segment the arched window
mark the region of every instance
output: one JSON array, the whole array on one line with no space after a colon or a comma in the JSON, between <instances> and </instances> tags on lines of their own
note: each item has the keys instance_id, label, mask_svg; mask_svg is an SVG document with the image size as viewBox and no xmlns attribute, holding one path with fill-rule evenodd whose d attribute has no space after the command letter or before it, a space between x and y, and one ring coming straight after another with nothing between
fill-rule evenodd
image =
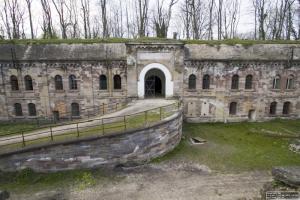
<instances>
[{"instance_id":1,"label":"arched window","mask_svg":"<svg viewBox=\"0 0 300 200\"><path fill-rule=\"evenodd\" d=\"M273 89L280 89L280 77L278 74L273 80Z\"/></svg>"},{"instance_id":2,"label":"arched window","mask_svg":"<svg viewBox=\"0 0 300 200\"><path fill-rule=\"evenodd\" d=\"M11 87L11 88L14 92L15 91L19 90L19 86L17 77L13 75L10 77Z\"/></svg>"},{"instance_id":3,"label":"arched window","mask_svg":"<svg viewBox=\"0 0 300 200\"><path fill-rule=\"evenodd\" d=\"M28 106L28 110L29 116L36 116L36 108L35 104L31 103L29 103Z\"/></svg>"},{"instance_id":4,"label":"arched window","mask_svg":"<svg viewBox=\"0 0 300 200\"><path fill-rule=\"evenodd\" d=\"M15 114L17 116L23 116L22 107L20 103L16 103L14 104Z\"/></svg>"},{"instance_id":5,"label":"arched window","mask_svg":"<svg viewBox=\"0 0 300 200\"><path fill-rule=\"evenodd\" d=\"M232 115L236 115L237 111L237 103L235 102L231 102L229 106L229 114Z\"/></svg>"},{"instance_id":6,"label":"arched window","mask_svg":"<svg viewBox=\"0 0 300 200\"><path fill-rule=\"evenodd\" d=\"M33 85L31 76L27 75L24 77L25 85L25 90L33 90Z\"/></svg>"},{"instance_id":7,"label":"arched window","mask_svg":"<svg viewBox=\"0 0 300 200\"><path fill-rule=\"evenodd\" d=\"M287 79L286 85L286 89L294 89L294 76L293 75L289 75Z\"/></svg>"},{"instance_id":8,"label":"arched window","mask_svg":"<svg viewBox=\"0 0 300 200\"><path fill-rule=\"evenodd\" d=\"M72 103L71 106L71 112L72 116L80 116L79 105L78 103Z\"/></svg>"},{"instance_id":9,"label":"arched window","mask_svg":"<svg viewBox=\"0 0 300 200\"><path fill-rule=\"evenodd\" d=\"M192 73L189 77L188 86L189 89L196 89L196 76L193 74Z\"/></svg>"},{"instance_id":10,"label":"arched window","mask_svg":"<svg viewBox=\"0 0 300 200\"><path fill-rule=\"evenodd\" d=\"M239 89L239 76L238 75L234 75L232 78L231 90L232 89Z\"/></svg>"},{"instance_id":11,"label":"arched window","mask_svg":"<svg viewBox=\"0 0 300 200\"><path fill-rule=\"evenodd\" d=\"M210 76L207 74L203 76L203 81L202 88L205 89L209 89L210 87Z\"/></svg>"},{"instance_id":12,"label":"arched window","mask_svg":"<svg viewBox=\"0 0 300 200\"><path fill-rule=\"evenodd\" d=\"M62 76L58 75L56 75L55 78L55 89L58 90L63 90L63 83Z\"/></svg>"},{"instance_id":13,"label":"arched window","mask_svg":"<svg viewBox=\"0 0 300 200\"><path fill-rule=\"evenodd\" d=\"M252 84L253 76L251 75L247 75L246 78L245 85L245 89L252 89Z\"/></svg>"},{"instance_id":14,"label":"arched window","mask_svg":"<svg viewBox=\"0 0 300 200\"><path fill-rule=\"evenodd\" d=\"M289 102L284 102L283 106L283 110L282 114L286 115L290 114L291 108L291 103Z\"/></svg>"},{"instance_id":15,"label":"arched window","mask_svg":"<svg viewBox=\"0 0 300 200\"><path fill-rule=\"evenodd\" d=\"M277 106L277 102L273 102L270 104L270 108L269 113L271 115L275 115L276 113Z\"/></svg>"},{"instance_id":16,"label":"arched window","mask_svg":"<svg viewBox=\"0 0 300 200\"><path fill-rule=\"evenodd\" d=\"M113 79L114 79L114 89L121 89L121 79L120 75L115 75Z\"/></svg>"},{"instance_id":17,"label":"arched window","mask_svg":"<svg viewBox=\"0 0 300 200\"><path fill-rule=\"evenodd\" d=\"M77 90L77 83L76 76L74 75L70 75L69 78L69 89L72 90Z\"/></svg>"},{"instance_id":18,"label":"arched window","mask_svg":"<svg viewBox=\"0 0 300 200\"><path fill-rule=\"evenodd\" d=\"M107 79L105 75L100 75L99 80L99 86L100 90L107 90Z\"/></svg>"}]
</instances>

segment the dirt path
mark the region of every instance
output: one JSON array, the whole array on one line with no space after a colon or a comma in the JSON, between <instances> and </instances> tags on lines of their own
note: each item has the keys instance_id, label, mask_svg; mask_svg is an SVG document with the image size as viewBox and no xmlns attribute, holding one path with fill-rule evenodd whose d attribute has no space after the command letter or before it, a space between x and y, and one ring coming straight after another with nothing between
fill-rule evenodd
<instances>
[{"instance_id":1,"label":"dirt path","mask_svg":"<svg viewBox=\"0 0 300 200\"><path fill-rule=\"evenodd\" d=\"M167 164L153 164L142 167L116 172L118 176L125 177L117 181L109 181L102 182L94 187L82 190L72 189L63 192L51 191L47 191L29 195L24 195L12 196L12 199L36 200L49 199L96 200L203 200L217 200L260 199L260 190L266 182L271 181L271 175L264 171L246 172L235 174L224 174L215 172L211 172L209 168L205 166L189 163L177 163L171 162Z\"/></svg>"},{"instance_id":2,"label":"dirt path","mask_svg":"<svg viewBox=\"0 0 300 200\"><path fill-rule=\"evenodd\" d=\"M108 118L121 116L128 115L135 113L140 112L151 109L168 105L172 104L176 102L175 100L155 99L147 99L145 100L138 100L131 103L125 108L116 112L101 116L102 117L98 117L90 118L89 120L81 122L78 126L79 129L83 129L90 126L94 126L100 124L101 124L101 119L104 118ZM40 138L49 137L51 136L50 132L51 132L49 128L45 128L47 129L41 129L30 133L24 134L25 138L25 140L32 140ZM60 135L67 132L74 132L78 129L76 124L70 124L68 125L64 125L53 127L52 128L52 132L54 136L56 135ZM18 143L22 142L22 135L13 135L15 136L4 137L0 137L0 146L3 145L9 144ZM124 120L120 118L119 120Z\"/></svg>"},{"instance_id":3,"label":"dirt path","mask_svg":"<svg viewBox=\"0 0 300 200\"><path fill-rule=\"evenodd\" d=\"M207 171L207 167L194 165L195 166L182 166L178 168L166 165L158 168L142 172L130 174L121 182L98 186L94 188L81 191L75 191L71 192L69 198L76 200L121 200L119 199L128 200L197 200L224 200L247 199L260 199L260 190L266 182L270 181L271 179L270 175L265 172L247 172L239 174L226 174L212 173Z\"/></svg>"}]
</instances>

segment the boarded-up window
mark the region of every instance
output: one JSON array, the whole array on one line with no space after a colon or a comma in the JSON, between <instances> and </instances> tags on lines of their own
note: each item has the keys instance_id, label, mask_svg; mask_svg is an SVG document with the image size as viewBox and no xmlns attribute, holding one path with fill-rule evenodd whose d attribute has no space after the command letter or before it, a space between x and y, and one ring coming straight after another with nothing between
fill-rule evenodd
<instances>
[{"instance_id":1,"label":"boarded-up window","mask_svg":"<svg viewBox=\"0 0 300 200\"><path fill-rule=\"evenodd\" d=\"M29 103L28 106L28 110L29 116L36 116L36 108L35 104L31 103Z\"/></svg>"},{"instance_id":2,"label":"boarded-up window","mask_svg":"<svg viewBox=\"0 0 300 200\"><path fill-rule=\"evenodd\" d=\"M25 90L33 90L33 85L31 76L27 75L24 77L25 85Z\"/></svg>"},{"instance_id":3,"label":"boarded-up window","mask_svg":"<svg viewBox=\"0 0 300 200\"><path fill-rule=\"evenodd\" d=\"M11 88L14 92L15 91L19 90L19 86L17 77L13 75L10 77Z\"/></svg>"},{"instance_id":4,"label":"boarded-up window","mask_svg":"<svg viewBox=\"0 0 300 200\"><path fill-rule=\"evenodd\" d=\"M245 85L245 89L252 89L252 84L253 76L251 75L247 75L246 78Z\"/></svg>"},{"instance_id":5,"label":"boarded-up window","mask_svg":"<svg viewBox=\"0 0 300 200\"><path fill-rule=\"evenodd\" d=\"M107 77L104 75L100 75L99 80L99 86L100 90L107 90Z\"/></svg>"},{"instance_id":6,"label":"boarded-up window","mask_svg":"<svg viewBox=\"0 0 300 200\"><path fill-rule=\"evenodd\" d=\"M289 102L284 102L283 109L283 114L286 115L290 114L291 108L291 103Z\"/></svg>"},{"instance_id":7,"label":"boarded-up window","mask_svg":"<svg viewBox=\"0 0 300 200\"><path fill-rule=\"evenodd\" d=\"M234 75L232 78L231 90L232 89L239 89L239 76L238 75Z\"/></svg>"},{"instance_id":8,"label":"boarded-up window","mask_svg":"<svg viewBox=\"0 0 300 200\"><path fill-rule=\"evenodd\" d=\"M55 78L55 89L58 90L63 90L63 83L62 76L58 75L56 75Z\"/></svg>"},{"instance_id":9,"label":"boarded-up window","mask_svg":"<svg viewBox=\"0 0 300 200\"><path fill-rule=\"evenodd\" d=\"M23 116L22 107L20 103L16 103L14 104L15 114L17 116Z\"/></svg>"},{"instance_id":10,"label":"boarded-up window","mask_svg":"<svg viewBox=\"0 0 300 200\"><path fill-rule=\"evenodd\" d=\"M115 75L113 79L114 79L114 89L121 89L121 79L120 75Z\"/></svg>"},{"instance_id":11,"label":"boarded-up window","mask_svg":"<svg viewBox=\"0 0 300 200\"><path fill-rule=\"evenodd\" d=\"M207 74L203 76L203 81L202 88L205 89L209 89L210 87L210 76Z\"/></svg>"},{"instance_id":12,"label":"boarded-up window","mask_svg":"<svg viewBox=\"0 0 300 200\"><path fill-rule=\"evenodd\" d=\"M229 114L232 115L236 115L237 111L237 103L235 102L231 102L229 106Z\"/></svg>"},{"instance_id":13,"label":"boarded-up window","mask_svg":"<svg viewBox=\"0 0 300 200\"><path fill-rule=\"evenodd\" d=\"M273 89L280 89L280 77L278 74L273 80Z\"/></svg>"},{"instance_id":14,"label":"boarded-up window","mask_svg":"<svg viewBox=\"0 0 300 200\"><path fill-rule=\"evenodd\" d=\"M277 102L273 102L270 104L270 108L269 113L271 115L275 115L276 113L277 106Z\"/></svg>"},{"instance_id":15,"label":"boarded-up window","mask_svg":"<svg viewBox=\"0 0 300 200\"><path fill-rule=\"evenodd\" d=\"M69 78L69 89L72 90L77 90L77 83L76 76L74 75L70 75Z\"/></svg>"},{"instance_id":16,"label":"boarded-up window","mask_svg":"<svg viewBox=\"0 0 300 200\"><path fill-rule=\"evenodd\" d=\"M71 106L71 112L72 116L80 116L79 105L78 103L72 103Z\"/></svg>"},{"instance_id":17,"label":"boarded-up window","mask_svg":"<svg viewBox=\"0 0 300 200\"><path fill-rule=\"evenodd\" d=\"M189 89L196 89L196 76L193 74L192 74L189 76L189 80L188 85Z\"/></svg>"}]
</instances>

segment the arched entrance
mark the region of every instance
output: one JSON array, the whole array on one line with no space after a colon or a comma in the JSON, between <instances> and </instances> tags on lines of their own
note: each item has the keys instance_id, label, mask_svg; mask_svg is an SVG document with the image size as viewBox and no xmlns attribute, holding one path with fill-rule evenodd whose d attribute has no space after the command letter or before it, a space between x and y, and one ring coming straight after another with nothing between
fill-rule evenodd
<instances>
[{"instance_id":1,"label":"arched entrance","mask_svg":"<svg viewBox=\"0 0 300 200\"><path fill-rule=\"evenodd\" d=\"M148 71L145 76L145 97L148 98L161 97L165 97L165 77L162 71L158 69L152 69Z\"/></svg>"},{"instance_id":2,"label":"arched entrance","mask_svg":"<svg viewBox=\"0 0 300 200\"><path fill-rule=\"evenodd\" d=\"M173 85L172 76L168 68L163 65L159 63L153 63L148 65L143 68L139 75L138 86L138 96L139 98L152 97L172 97L173 95Z\"/></svg>"}]
</instances>

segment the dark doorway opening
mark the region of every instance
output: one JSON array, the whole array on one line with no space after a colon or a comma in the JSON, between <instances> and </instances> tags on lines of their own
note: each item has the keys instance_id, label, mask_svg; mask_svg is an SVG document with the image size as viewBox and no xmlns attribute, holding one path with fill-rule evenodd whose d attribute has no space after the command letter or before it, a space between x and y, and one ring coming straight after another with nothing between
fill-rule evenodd
<instances>
[{"instance_id":1,"label":"dark doorway opening","mask_svg":"<svg viewBox=\"0 0 300 200\"><path fill-rule=\"evenodd\" d=\"M153 69L148 71L145 77L145 97L148 98L161 98L165 96L165 77L162 71L161 71L157 69Z\"/></svg>"},{"instance_id":2,"label":"dark doorway opening","mask_svg":"<svg viewBox=\"0 0 300 200\"><path fill-rule=\"evenodd\" d=\"M59 121L60 121L59 111L53 111L53 115L54 121L55 123Z\"/></svg>"}]
</instances>

